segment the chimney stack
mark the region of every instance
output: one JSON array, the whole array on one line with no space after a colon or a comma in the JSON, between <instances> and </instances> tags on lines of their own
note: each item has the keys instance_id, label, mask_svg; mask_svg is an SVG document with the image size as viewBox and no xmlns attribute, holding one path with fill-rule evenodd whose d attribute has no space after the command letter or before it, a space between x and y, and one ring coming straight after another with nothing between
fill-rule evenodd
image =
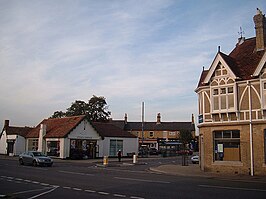
<instances>
[{"instance_id":1,"label":"chimney stack","mask_svg":"<svg viewBox=\"0 0 266 199\"><path fill-rule=\"evenodd\" d=\"M128 116L127 118L127 113L125 113L124 120L124 124L127 124L127 120Z\"/></svg>"},{"instance_id":2,"label":"chimney stack","mask_svg":"<svg viewBox=\"0 0 266 199\"><path fill-rule=\"evenodd\" d=\"M4 124L4 128L5 128L9 127L9 120L5 120Z\"/></svg>"},{"instance_id":3,"label":"chimney stack","mask_svg":"<svg viewBox=\"0 0 266 199\"><path fill-rule=\"evenodd\" d=\"M161 117L159 112L157 115L157 123L155 124L161 124Z\"/></svg>"},{"instance_id":4,"label":"chimney stack","mask_svg":"<svg viewBox=\"0 0 266 199\"><path fill-rule=\"evenodd\" d=\"M256 51L260 51L265 49L266 45L266 24L265 15L263 15L261 10L257 8L257 12L256 14L253 18L255 24L256 36Z\"/></svg>"}]
</instances>

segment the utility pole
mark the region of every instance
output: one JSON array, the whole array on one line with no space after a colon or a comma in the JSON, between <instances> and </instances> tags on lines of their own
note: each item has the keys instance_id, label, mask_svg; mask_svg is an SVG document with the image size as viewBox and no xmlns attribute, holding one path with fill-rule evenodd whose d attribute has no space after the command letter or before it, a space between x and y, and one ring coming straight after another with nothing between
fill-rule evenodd
<instances>
[{"instance_id":1,"label":"utility pole","mask_svg":"<svg viewBox=\"0 0 266 199\"><path fill-rule=\"evenodd\" d=\"M142 102L142 135L141 133L142 137L142 141L141 144L142 142L142 146L143 148L144 140L144 102ZM143 158L144 149L142 149L142 156Z\"/></svg>"}]
</instances>

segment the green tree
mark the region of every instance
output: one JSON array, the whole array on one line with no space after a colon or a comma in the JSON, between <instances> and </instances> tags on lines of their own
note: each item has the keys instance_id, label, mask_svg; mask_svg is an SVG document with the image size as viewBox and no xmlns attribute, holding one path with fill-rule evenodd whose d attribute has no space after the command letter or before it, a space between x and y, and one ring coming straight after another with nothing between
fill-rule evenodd
<instances>
[{"instance_id":1,"label":"green tree","mask_svg":"<svg viewBox=\"0 0 266 199\"><path fill-rule=\"evenodd\" d=\"M87 118L92 121L101 121L99 122L107 121L109 118L112 112L108 111L108 107L105 98L101 96L99 97L98 97L94 95L93 96L89 101L87 104L86 102L79 100L77 100L71 104L71 105L67 110L66 112L58 111L54 112L54 114L50 117L53 118L59 118L71 116L86 115Z\"/></svg>"},{"instance_id":2,"label":"green tree","mask_svg":"<svg viewBox=\"0 0 266 199\"><path fill-rule=\"evenodd\" d=\"M189 149L188 146L188 145L192 140L193 139L191 131L187 130L180 130L179 139L182 144L182 147L184 151L187 151ZM187 166L188 164L187 157L188 153L183 153L182 158L182 166Z\"/></svg>"},{"instance_id":3,"label":"green tree","mask_svg":"<svg viewBox=\"0 0 266 199\"><path fill-rule=\"evenodd\" d=\"M54 114L49 118L62 118L66 116L66 113L61 111L55 111Z\"/></svg>"},{"instance_id":4,"label":"green tree","mask_svg":"<svg viewBox=\"0 0 266 199\"><path fill-rule=\"evenodd\" d=\"M74 116L83 115L87 115L88 111L89 111L88 108L88 104L85 102L80 100L76 100L68 109L67 107L66 116Z\"/></svg>"},{"instance_id":5,"label":"green tree","mask_svg":"<svg viewBox=\"0 0 266 199\"><path fill-rule=\"evenodd\" d=\"M89 101L88 106L88 110L87 117L92 121L101 121L99 122L107 121L109 118L112 112L108 111L108 107L105 98L101 96L99 97L98 97L94 95L93 96Z\"/></svg>"},{"instance_id":6,"label":"green tree","mask_svg":"<svg viewBox=\"0 0 266 199\"><path fill-rule=\"evenodd\" d=\"M192 135L191 131L187 130L180 130L179 138L180 142L184 145L182 146L185 146L191 142L193 138Z\"/></svg>"}]
</instances>

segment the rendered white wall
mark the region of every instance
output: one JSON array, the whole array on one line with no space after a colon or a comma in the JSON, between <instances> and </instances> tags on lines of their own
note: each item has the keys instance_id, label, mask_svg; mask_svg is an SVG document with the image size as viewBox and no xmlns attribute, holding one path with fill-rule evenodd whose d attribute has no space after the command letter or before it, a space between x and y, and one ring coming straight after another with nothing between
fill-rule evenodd
<instances>
[{"instance_id":1,"label":"rendered white wall","mask_svg":"<svg viewBox=\"0 0 266 199\"><path fill-rule=\"evenodd\" d=\"M1 137L0 142L0 154L7 154L7 144L6 139L7 141L6 136L6 132L4 131Z\"/></svg>"}]
</instances>

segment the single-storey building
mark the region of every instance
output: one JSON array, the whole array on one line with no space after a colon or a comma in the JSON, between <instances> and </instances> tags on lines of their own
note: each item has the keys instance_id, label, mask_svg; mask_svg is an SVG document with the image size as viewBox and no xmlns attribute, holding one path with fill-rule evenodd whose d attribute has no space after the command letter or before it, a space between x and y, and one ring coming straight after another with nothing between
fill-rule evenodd
<instances>
[{"instance_id":1,"label":"single-storey building","mask_svg":"<svg viewBox=\"0 0 266 199\"><path fill-rule=\"evenodd\" d=\"M10 126L9 124L9 120L5 120L4 126L0 134L0 154L4 154L12 156L17 155L25 151L26 147L25 149L26 138L25 137L30 130L32 130L32 128L28 127L20 127Z\"/></svg>"},{"instance_id":2,"label":"single-storey building","mask_svg":"<svg viewBox=\"0 0 266 199\"><path fill-rule=\"evenodd\" d=\"M74 116L72 117L44 119L38 126L30 131L26 136L26 151L31 150L36 150L41 151L51 156L56 156L60 158L96 158L106 156L116 156L118 151L121 150L124 156L130 153L130 154L138 152L138 138L135 136L109 123L99 122L92 122L87 119L86 116Z\"/></svg>"}]
</instances>

